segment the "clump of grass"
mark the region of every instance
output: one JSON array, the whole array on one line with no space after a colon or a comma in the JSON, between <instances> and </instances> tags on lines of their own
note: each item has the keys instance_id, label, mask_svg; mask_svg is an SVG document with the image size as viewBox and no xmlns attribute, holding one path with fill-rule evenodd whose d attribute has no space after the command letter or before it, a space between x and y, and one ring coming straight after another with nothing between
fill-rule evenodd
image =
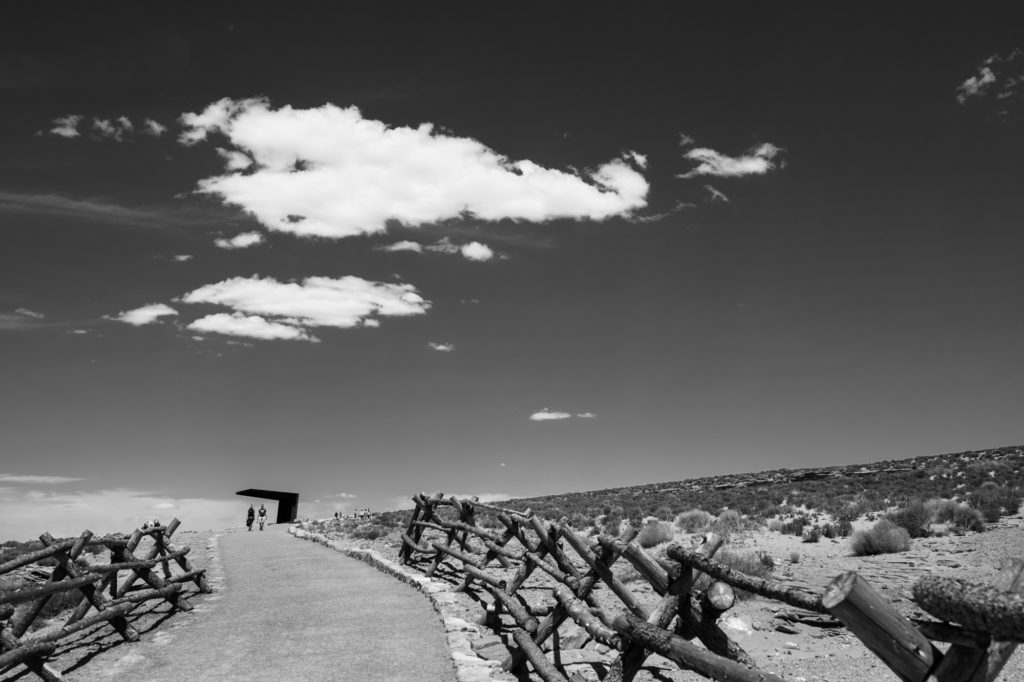
<instances>
[{"instance_id":1,"label":"clump of grass","mask_svg":"<svg viewBox=\"0 0 1024 682\"><path fill-rule=\"evenodd\" d=\"M816 543L820 541L821 533L816 526L811 526L805 529L802 535L802 541L805 543Z\"/></svg>"},{"instance_id":2,"label":"clump of grass","mask_svg":"<svg viewBox=\"0 0 1024 682\"><path fill-rule=\"evenodd\" d=\"M1004 514L1015 514L1019 509L1021 502L1021 494L1016 490L1002 487L992 481L985 481L970 495L975 507L981 511L986 521L991 523L999 520Z\"/></svg>"},{"instance_id":3,"label":"clump of grass","mask_svg":"<svg viewBox=\"0 0 1024 682\"><path fill-rule=\"evenodd\" d=\"M617 537L621 531L622 519L618 515L609 513L603 517L601 524L602 529L604 533Z\"/></svg>"},{"instance_id":4,"label":"clump of grass","mask_svg":"<svg viewBox=\"0 0 1024 682\"><path fill-rule=\"evenodd\" d=\"M873 555L888 553L896 553L908 550L910 546L910 535L906 528L897 525L887 519L882 519L867 531L859 531L855 533L851 541L851 549L854 555L858 556Z\"/></svg>"},{"instance_id":5,"label":"clump of grass","mask_svg":"<svg viewBox=\"0 0 1024 682\"><path fill-rule=\"evenodd\" d=\"M714 517L709 513L700 509L691 509L691 510L683 512L676 517L675 522L676 526L681 530L688 533L695 533L705 530L711 523Z\"/></svg>"},{"instance_id":6,"label":"clump of grass","mask_svg":"<svg viewBox=\"0 0 1024 682\"><path fill-rule=\"evenodd\" d=\"M727 540L734 534L738 532L742 529L742 518L739 512L733 509L728 509L721 512L713 524L712 528L715 533Z\"/></svg>"},{"instance_id":7,"label":"clump of grass","mask_svg":"<svg viewBox=\"0 0 1024 682\"><path fill-rule=\"evenodd\" d=\"M775 560L765 552L758 552L734 550L725 547L714 555L714 560L728 566L734 570L755 577L767 578L775 570ZM696 582L695 589L702 591L706 589L712 578L703 573ZM738 599L745 599L754 595L736 587L736 595Z\"/></svg>"},{"instance_id":8,"label":"clump of grass","mask_svg":"<svg viewBox=\"0 0 1024 682\"><path fill-rule=\"evenodd\" d=\"M799 563L801 556L800 552L792 551L790 554L790 561L794 564Z\"/></svg>"},{"instance_id":9,"label":"clump of grass","mask_svg":"<svg viewBox=\"0 0 1024 682\"><path fill-rule=\"evenodd\" d=\"M766 526L769 531L779 532L781 533L783 528L786 524L780 519L776 518L772 518L767 522Z\"/></svg>"},{"instance_id":10,"label":"clump of grass","mask_svg":"<svg viewBox=\"0 0 1024 682\"><path fill-rule=\"evenodd\" d=\"M638 544L643 548L650 548L669 541L673 536L673 531L670 524L654 519L649 519L641 528L637 537Z\"/></svg>"},{"instance_id":11,"label":"clump of grass","mask_svg":"<svg viewBox=\"0 0 1024 682\"><path fill-rule=\"evenodd\" d=\"M957 501L946 498L930 498L925 503L925 508L929 515L932 523L950 523L954 521L954 514L957 507Z\"/></svg>"},{"instance_id":12,"label":"clump of grass","mask_svg":"<svg viewBox=\"0 0 1024 682\"><path fill-rule=\"evenodd\" d=\"M387 536L389 532L388 528L382 525L376 524L366 524L358 526L351 531L351 536L357 539L374 540Z\"/></svg>"}]
</instances>

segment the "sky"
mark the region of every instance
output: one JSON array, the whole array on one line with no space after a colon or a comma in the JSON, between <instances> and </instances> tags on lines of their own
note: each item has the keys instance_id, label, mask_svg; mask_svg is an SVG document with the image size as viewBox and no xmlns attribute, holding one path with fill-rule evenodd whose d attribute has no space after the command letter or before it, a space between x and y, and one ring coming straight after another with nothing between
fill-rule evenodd
<instances>
[{"instance_id":1,"label":"sky","mask_svg":"<svg viewBox=\"0 0 1024 682\"><path fill-rule=\"evenodd\" d=\"M596 3L387 5L359 9L226 3L189 7L39 2L17 8L0 33L0 537L126 531L147 519L180 517L186 530L240 525L249 502L233 493L248 487L300 492L300 516L409 507L420 490L498 500L761 470L859 463L1021 443L1024 373L1023 25L1014 4L974 4L944 13L933 4L722 3L601 7Z\"/></svg>"}]
</instances>

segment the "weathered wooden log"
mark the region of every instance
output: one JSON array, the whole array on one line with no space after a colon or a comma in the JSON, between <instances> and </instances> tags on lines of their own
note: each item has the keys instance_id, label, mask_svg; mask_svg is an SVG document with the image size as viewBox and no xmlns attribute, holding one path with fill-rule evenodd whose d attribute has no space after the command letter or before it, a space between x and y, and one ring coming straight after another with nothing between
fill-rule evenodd
<instances>
[{"instance_id":1,"label":"weathered wooden log","mask_svg":"<svg viewBox=\"0 0 1024 682\"><path fill-rule=\"evenodd\" d=\"M511 517L528 518L533 512L528 508L527 510L521 512L517 510L508 509L476 501L470 503L476 508L490 511L501 514L506 514Z\"/></svg>"},{"instance_id":2,"label":"weathered wooden log","mask_svg":"<svg viewBox=\"0 0 1024 682\"><path fill-rule=\"evenodd\" d=\"M106 608L76 622L39 630L24 638L22 643L50 642L57 641L74 633L88 628L102 622L107 622L124 617L139 605L137 603L123 602L109 608Z\"/></svg>"},{"instance_id":3,"label":"weathered wooden log","mask_svg":"<svg viewBox=\"0 0 1024 682\"><path fill-rule=\"evenodd\" d=\"M640 618L647 619L650 614L636 599L630 590L619 580L614 576L609 567L589 550L584 541L565 525L561 530L561 535L576 552L609 587L629 610Z\"/></svg>"},{"instance_id":4,"label":"weathered wooden log","mask_svg":"<svg viewBox=\"0 0 1024 682\"><path fill-rule=\"evenodd\" d=\"M196 569L184 573L172 576L169 580L165 581L168 585L179 584L191 581L195 581L196 578L201 576L205 577L206 569Z\"/></svg>"},{"instance_id":5,"label":"weathered wooden log","mask_svg":"<svg viewBox=\"0 0 1024 682\"><path fill-rule=\"evenodd\" d=\"M57 670L43 660L44 653L31 653L23 651L28 656L22 656L18 662L23 664L46 682L63 682L64 678ZM12 653L20 648L21 644L17 636L15 636L10 627L0 627L0 651Z\"/></svg>"},{"instance_id":6,"label":"weathered wooden log","mask_svg":"<svg viewBox=\"0 0 1024 682\"><path fill-rule=\"evenodd\" d=\"M546 682L569 682L547 658L539 646L535 643L530 634L520 629L513 631L513 637L519 647L517 651L521 653L533 666L536 673Z\"/></svg>"},{"instance_id":7,"label":"weathered wooden log","mask_svg":"<svg viewBox=\"0 0 1024 682\"><path fill-rule=\"evenodd\" d=\"M545 527L541 520L535 516L531 516L528 521L543 546L547 547L548 553L554 560L556 564L575 577L580 578L582 574L565 555L558 541L559 536L563 536L562 530L569 530L567 520L563 518L557 523L552 523L549 527Z\"/></svg>"},{"instance_id":8,"label":"weathered wooden log","mask_svg":"<svg viewBox=\"0 0 1024 682\"><path fill-rule=\"evenodd\" d=\"M15 609L12 605L4 603L6 604L0 604L0 621L4 621L10 618L13 614Z\"/></svg>"},{"instance_id":9,"label":"weathered wooden log","mask_svg":"<svg viewBox=\"0 0 1024 682\"><path fill-rule=\"evenodd\" d=\"M76 539L70 548L59 549L52 555L60 562L53 568L48 582L53 583L62 581L69 575L68 568L79 556L87 543L93 535L91 531L86 530ZM9 623L9 628L14 637L21 637L40 613L49 599L49 595L45 595L32 602L25 603L18 606ZM55 541L48 532L40 536L40 541L48 547L64 544ZM72 574L71 578L78 577Z\"/></svg>"},{"instance_id":10,"label":"weathered wooden log","mask_svg":"<svg viewBox=\"0 0 1024 682\"><path fill-rule=\"evenodd\" d=\"M485 539L482 541L484 545L489 551L494 553L498 557L506 558L506 567L511 568L510 562L519 562L523 560L527 553L526 549L515 550L509 549L503 545L498 544Z\"/></svg>"},{"instance_id":11,"label":"weathered wooden log","mask_svg":"<svg viewBox=\"0 0 1024 682\"><path fill-rule=\"evenodd\" d=\"M996 679L1017 646L1017 642L996 640L984 644L958 643L950 647L933 671L932 676L939 682L989 682ZM1019 596L1024 592L1024 560L1017 560L1006 561L990 586L1003 594Z\"/></svg>"},{"instance_id":12,"label":"weathered wooden log","mask_svg":"<svg viewBox=\"0 0 1024 682\"><path fill-rule=\"evenodd\" d=\"M729 584L721 581L714 581L709 584L704 596L703 611L706 617L713 617L717 618L720 614L729 609L735 604L735 592Z\"/></svg>"},{"instance_id":13,"label":"weathered wooden log","mask_svg":"<svg viewBox=\"0 0 1024 682\"><path fill-rule=\"evenodd\" d=\"M667 547L667 555L685 565L696 569L720 580L727 582L733 586L793 606L824 614L827 610L822 606L821 599L800 589L786 585L777 581L751 576L734 569L727 565L705 557L676 543Z\"/></svg>"},{"instance_id":14,"label":"weathered wooden log","mask_svg":"<svg viewBox=\"0 0 1024 682\"><path fill-rule=\"evenodd\" d=\"M135 591L123 597L110 600L110 606L126 603L141 603L153 599L165 599L172 594L180 592L182 588L180 582L174 582L178 578L183 578L179 576L172 579L167 586L158 590L154 589Z\"/></svg>"},{"instance_id":15,"label":"weathered wooden log","mask_svg":"<svg viewBox=\"0 0 1024 682\"><path fill-rule=\"evenodd\" d=\"M586 630L593 639L608 646L622 651L625 647L625 643L621 635L604 624L599 618L592 614L586 603L578 599L566 585L556 585L553 593L558 602L565 610L571 619Z\"/></svg>"},{"instance_id":16,"label":"weathered wooden log","mask_svg":"<svg viewBox=\"0 0 1024 682\"><path fill-rule=\"evenodd\" d=\"M175 555L174 560L183 572L194 575L192 579L200 593L210 593L213 591L206 579L206 571L200 572L195 571L185 555ZM172 543L170 539L180 524L179 519L175 518L165 527L164 533L161 538L161 543L164 551L173 554L177 551Z\"/></svg>"},{"instance_id":17,"label":"weathered wooden log","mask_svg":"<svg viewBox=\"0 0 1024 682\"><path fill-rule=\"evenodd\" d=\"M432 547L428 547L417 544L409 535L403 532L401 535L404 545L402 546L406 549L411 550L406 554L410 556L412 552L416 552L426 554L432 554L436 551Z\"/></svg>"},{"instance_id":18,"label":"weathered wooden log","mask_svg":"<svg viewBox=\"0 0 1024 682\"><path fill-rule=\"evenodd\" d=\"M464 564L463 569L469 577L480 581L486 584L497 588L503 590L507 587L507 581L491 575L480 569L468 564ZM460 587L455 589L460 592L460 589L465 589Z\"/></svg>"},{"instance_id":19,"label":"weathered wooden log","mask_svg":"<svg viewBox=\"0 0 1024 682\"><path fill-rule=\"evenodd\" d=\"M931 642L874 590L855 572L850 571L837 576L825 589L821 602L828 612L838 618L877 656L891 669L904 680L926 680L935 662L941 655Z\"/></svg>"},{"instance_id":20,"label":"weathered wooden log","mask_svg":"<svg viewBox=\"0 0 1024 682\"><path fill-rule=\"evenodd\" d=\"M616 618L614 622L615 629L626 637L671 660L684 669L692 670L711 679L732 682L785 682L782 678L749 667L705 650L666 630L655 626L629 614L625 614Z\"/></svg>"},{"instance_id":21,"label":"weathered wooden log","mask_svg":"<svg viewBox=\"0 0 1024 682\"><path fill-rule=\"evenodd\" d=\"M990 585L983 585L954 578L930 575L921 577L912 588L913 599L923 610L940 619L957 623L969 628L991 632L994 639L1024 642L1024 596L1004 591Z\"/></svg>"},{"instance_id":22,"label":"weathered wooden log","mask_svg":"<svg viewBox=\"0 0 1024 682\"><path fill-rule=\"evenodd\" d=\"M534 564L543 571L551 576L556 580L568 586L574 591L578 590L580 583L579 579L560 570L553 564L537 553L533 552L526 552L526 559Z\"/></svg>"},{"instance_id":23,"label":"weathered wooden log","mask_svg":"<svg viewBox=\"0 0 1024 682\"><path fill-rule=\"evenodd\" d=\"M444 524L448 522L421 521L417 521L413 524L420 529L430 529L446 533L455 529Z\"/></svg>"},{"instance_id":24,"label":"weathered wooden log","mask_svg":"<svg viewBox=\"0 0 1024 682\"><path fill-rule=\"evenodd\" d=\"M16 569L39 561L52 556L58 552L69 549L73 546L76 541L75 539L67 539L48 547L21 555L0 565L0 576Z\"/></svg>"},{"instance_id":25,"label":"weathered wooden log","mask_svg":"<svg viewBox=\"0 0 1024 682\"><path fill-rule=\"evenodd\" d=\"M567 612L559 605L541 623L534 637L534 642L541 643L569 617ZM585 600L600 579L596 572L592 571L581 578L577 596ZM525 655L520 647L502 662L502 669L506 671L516 670L522 664ZM605 566L611 566L620 555L617 551L602 550L601 559ZM638 533L637 529L629 526L619 537L625 543L632 541Z\"/></svg>"},{"instance_id":26,"label":"weathered wooden log","mask_svg":"<svg viewBox=\"0 0 1024 682\"><path fill-rule=\"evenodd\" d=\"M411 552L410 548L414 548L419 545L417 541L412 541L411 536L415 527L415 524L419 517L421 509L421 503L417 500L417 496L412 496L415 506L411 515L409 523L405 531L402 535L403 540L409 539L408 544L404 544L399 553L399 557L402 562L407 564L410 557Z\"/></svg>"},{"instance_id":27,"label":"weathered wooden log","mask_svg":"<svg viewBox=\"0 0 1024 682\"><path fill-rule=\"evenodd\" d=\"M167 586L165 581L157 575L150 569L138 569L137 573L134 571L129 574L136 574L152 588L156 590L160 590ZM166 596L166 601L174 608L184 611L191 611L194 607L184 596L176 592ZM123 597L126 591L132 587L133 580L130 582L127 580L119 587L117 597ZM132 562L140 560L131 552L125 549L125 558Z\"/></svg>"},{"instance_id":28,"label":"weathered wooden log","mask_svg":"<svg viewBox=\"0 0 1024 682\"><path fill-rule=\"evenodd\" d=\"M0 593L0 603L16 604L33 601L56 593L78 589L82 586L100 581L102 576L95 573L89 573L69 580L65 580L43 584L41 587L29 588Z\"/></svg>"},{"instance_id":29,"label":"weathered wooden log","mask_svg":"<svg viewBox=\"0 0 1024 682\"><path fill-rule=\"evenodd\" d=\"M58 644L51 642L42 642L34 644L23 644L15 648L0 655L0 669L4 669L18 664L26 662L34 658L39 658L47 656L53 653Z\"/></svg>"},{"instance_id":30,"label":"weathered wooden log","mask_svg":"<svg viewBox=\"0 0 1024 682\"><path fill-rule=\"evenodd\" d=\"M992 641L991 635L987 632L972 630L940 621L911 618L911 623L924 635L930 640L960 645L972 648L987 648Z\"/></svg>"},{"instance_id":31,"label":"weathered wooden log","mask_svg":"<svg viewBox=\"0 0 1024 682\"><path fill-rule=\"evenodd\" d=\"M93 573L102 574L113 572L152 568L161 563L183 557L191 552L191 546L173 551L162 558L142 559L135 561L106 564L87 564L82 569Z\"/></svg>"},{"instance_id":32,"label":"weathered wooden log","mask_svg":"<svg viewBox=\"0 0 1024 682\"><path fill-rule=\"evenodd\" d=\"M504 608L508 613L512 615L519 627L532 634L537 631L539 625L538 621L517 598L502 589L491 587L486 588Z\"/></svg>"},{"instance_id":33,"label":"weathered wooden log","mask_svg":"<svg viewBox=\"0 0 1024 682\"><path fill-rule=\"evenodd\" d=\"M669 584L669 577L667 571L654 559L649 555L636 543L625 544L608 535L599 535L596 543L605 548L613 548L621 554L623 559L627 560L653 588L657 594L662 595L667 591Z\"/></svg>"},{"instance_id":34,"label":"weathered wooden log","mask_svg":"<svg viewBox=\"0 0 1024 682\"><path fill-rule=\"evenodd\" d=\"M441 556L447 555L459 560L468 565L482 569L480 558L475 556L470 555L445 545L439 542L435 542L431 544Z\"/></svg>"}]
</instances>

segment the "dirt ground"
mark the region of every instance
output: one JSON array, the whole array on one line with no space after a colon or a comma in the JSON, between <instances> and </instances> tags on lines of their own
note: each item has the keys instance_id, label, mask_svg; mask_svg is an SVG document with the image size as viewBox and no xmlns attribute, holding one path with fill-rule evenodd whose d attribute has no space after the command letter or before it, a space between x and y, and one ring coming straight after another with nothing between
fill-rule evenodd
<instances>
[{"instance_id":1,"label":"dirt ground","mask_svg":"<svg viewBox=\"0 0 1024 682\"><path fill-rule=\"evenodd\" d=\"M944 575L982 583L990 582L1005 559L1024 557L1024 520L1018 515L990 525L986 532L916 539L907 552L867 557L852 557L849 538L823 539L816 543L804 543L801 538L766 530L743 532L730 540L730 548L766 552L775 560L774 579L820 594L833 578L846 571L856 571L907 617L927 617L911 599L910 588L922 574ZM897 676L845 629L792 623L777 616L795 610L779 602L753 597L741 600L718 621L722 629L749 653L760 669L791 680L838 682L845 680L898 680ZM499 627L483 627L481 617L490 596L483 589L455 594L454 614L476 626L469 634L478 656L501 660L507 653L514 624L509 616L503 616ZM593 681L603 676L616 653L588 639L585 632L570 622L559 629L559 658L565 673ZM698 680L705 679L657 656L652 656L636 679L641 682ZM550 593L553 581L537 570L520 591L532 607L553 603ZM400 545L393 537L369 541L350 541L353 547L372 549L395 562ZM645 581L635 579L627 584L643 605L654 606L659 598ZM1024 655L1019 650L1005 667L1000 680L1024 680ZM434 577L455 586L461 582L457 561L451 559L443 563ZM603 608L613 614L621 610L620 602L609 589L601 585L595 592ZM622 559L615 566L615 572L625 579L634 574ZM496 671L491 679L512 681L516 677ZM409 568L421 572L429 564L428 558ZM678 535L673 541L687 543L690 536ZM502 571L489 568L487 572L502 576ZM327 533L344 542L345 536Z\"/></svg>"}]
</instances>

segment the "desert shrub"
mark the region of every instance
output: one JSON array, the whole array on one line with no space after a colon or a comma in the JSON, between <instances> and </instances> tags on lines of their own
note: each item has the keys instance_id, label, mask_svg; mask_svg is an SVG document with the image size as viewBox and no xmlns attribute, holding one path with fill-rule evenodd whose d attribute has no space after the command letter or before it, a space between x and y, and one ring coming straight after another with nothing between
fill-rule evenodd
<instances>
[{"instance_id":1,"label":"desert shrub","mask_svg":"<svg viewBox=\"0 0 1024 682\"><path fill-rule=\"evenodd\" d=\"M659 505L654 511L652 515L663 521L672 521L674 514L674 512L671 506L665 505Z\"/></svg>"},{"instance_id":2,"label":"desert shrub","mask_svg":"<svg viewBox=\"0 0 1024 682\"><path fill-rule=\"evenodd\" d=\"M836 532L837 536L848 537L853 533L852 520L850 517L843 515L838 518L835 524Z\"/></svg>"},{"instance_id":3,"label":"desert shrub","mask_svg":"<svg viewBox=\"0 0 1024 682\"><path fill-rule=\"evenodd\" d=\"M957 506L957 502L951 499L943 498L931 498L925 502L925 508L929 515L931 523L947 523L952 522L955 510Z\"/></svg>"},{"instance_id":4,"label":"desert shrub","mask_svg":"<svg viewBox=\"0 0 1024 682\"><path fill-rule=\"evenodd\" d=\"M1009 514L1016 514L1020 506L1021 498L1019 491L1013 489L1001 487L992 481L985 481L970 495L975 507L981 511L986 521L995 522L999 520L1004 513Z\"/></svg>"},{"instance_id":5,"label":"desert shrub","mask_svg":"<svg viewBox=\"0 0 1024 682\"><path fill-rule=\"evenodd\" d=\"M594 519L588 515L578 512L574 512L568 519L569 525L576 529L584 529L588 528L594 524Z\"/></svg>"},{"instance_id":6,"label":"desert shrub","mask_svg":"<svg viewBox=\"0 0 1024 682\"><path fill-rule=\"evenodd\" d=\"M953 522L955 529L962 532L969 531L982 532L986 530L985 519L980 511L965 503L956 504L953 514Z\"/></svg>"},{"instance_id":7,"label":"desert shrub","mask_svg":"<svg viewBox=\"0 0 1024 682\"><path fill-rule=\"evenodd\" d=\"M820 529L820 533L822 537L829 539L835 538L838 534L835 524L830 523L823 525Z\"/></svg>"},{"instance_id":8,"label":"desert shrub","mask_svg":"<svg viewBox=\"0 0 1024 682\"><path fill-rule=\"evenodd\" d=\"M906 506L886 515L884 518L905 529L912 538L926 537L930 531L929 526L931 515L922 501L916 497L907 502Z\"/></svg>"},{"instance_id":9,"label":"desert shrub","mask_svg":"<svg viewBox=\"0 0 1024 682\"><path fill-rule=\"evenodd\" d=\"M781 519L774 518L767 521L766 527L770 531L781 532L785 524Z\"/></svg>"},{"instance_id":10,"label":"desert shrub","mask_svg":"<svg viewBox=\"0 0 1024 682\"><path fill-rule=\"evenodd\" d=\"M641 528L637 538L638 544L643 548L650 548L668 541L672 539L673 535L673 531L670 524L654 519L649 519Z\"/></svg>"},{"instance_id":11,"label":"desert shrub","mask_svg":"<svg viewBox=\"0 0 1024 682\"><path fill-rule=\"evenodd\" d=\"M352 531L352 537L357 539L374 540L388 535L389 529L381 525L374 524L356 526Z\"/></svg>"},{"instance_id":12,"label":"desert shrub","mask_svg":"<svg viewBox=\"0 0 1024 682\"><path fill-rule=\"evenodd\" d=\"M800 515L788 521L783 524L781 531L784 534L798 536L802 536L805 527L810 524L810 519L805 515Z\"/></svg>"},{"instance_id":13,"label":"desert shrub","mask_svg":"<svg viewBox=\"0 0 1024 682\"><path fill-rule=\"evenodd\" d=\"M602 528L605 533L614 536L618 536L621 531L622 518L617 515L613 514L608 514L603 519L601 524Z\"/></svg>"},{"instance_id":14,"label":"desert shrub","mask_svg":"<svg viewBox=\"0 0 1024 682\"><path fill-rule=\"evenodd\" d=\"M811 526L803 530L802 537L802 541L806 543L818 543L822 535L816 526Z\"/></svg>"},{"instance_id":15,"label":"desert shrub","mask_svg":"<svg viewBox=\"0 0 1024 682\"><path fill-rule=\"evenodd\" d=\"M693 533L701 531L707 528L711 523L713 518L711 514L703 510L697 509L692 509L678 515L675 520L677 527L684 532Z\"/></svg>"},{"instance_id":16,"label":"desert shrub","mask_svg":"<svg viewBox=\"0 0 1024 682\"><path fill-rule=\"evenodd\" d=\"M881 519L869 530L856 532L851 541L851 549L854 555L860 556L902 552L908 550L910 546L910 536L906 528L899 526L887 519Z\"/></svg>"},{"instance_id":17,"label":"desert shrub","mask_svg":"<svg viewBox=\"0 0 1024 682\"><path fill-rule=\"evenodd\" d=\"M799 563L801 557L800 553L796 551L792 551L790 554L790 559L791 563Z\"/></svg>"},{"instance_id":18,"label":"desert shrub","mask_svg":"<svg viewBox=\"0 0 1024 682\"><path fill-rule=\"evenodd\" d=\"M720 513L714 522L712 527L714 532L726 539L730 538L732 534L739 532L742 528L742 519L740 514L737 510L731 509L727 509Z\"/></svg>"},{"instance_id":19,"label":"desert shrub","mask_svg":"<svg viewBox=\"0 0 1024 682\"><path fill-rule=\"evenodd\" d=\"M742 551L725 548L715 554L714 559L719 562L724 564L735 570L754 577L767 578L772 573L775 567L775 562L770 556L763 552ZM696 590L701 591L706 589L711 580L706 574L702 574L696 583ZM735 588L737 599L743 599L751 597L751 593Z\"/></svg>"}]
</instances>

